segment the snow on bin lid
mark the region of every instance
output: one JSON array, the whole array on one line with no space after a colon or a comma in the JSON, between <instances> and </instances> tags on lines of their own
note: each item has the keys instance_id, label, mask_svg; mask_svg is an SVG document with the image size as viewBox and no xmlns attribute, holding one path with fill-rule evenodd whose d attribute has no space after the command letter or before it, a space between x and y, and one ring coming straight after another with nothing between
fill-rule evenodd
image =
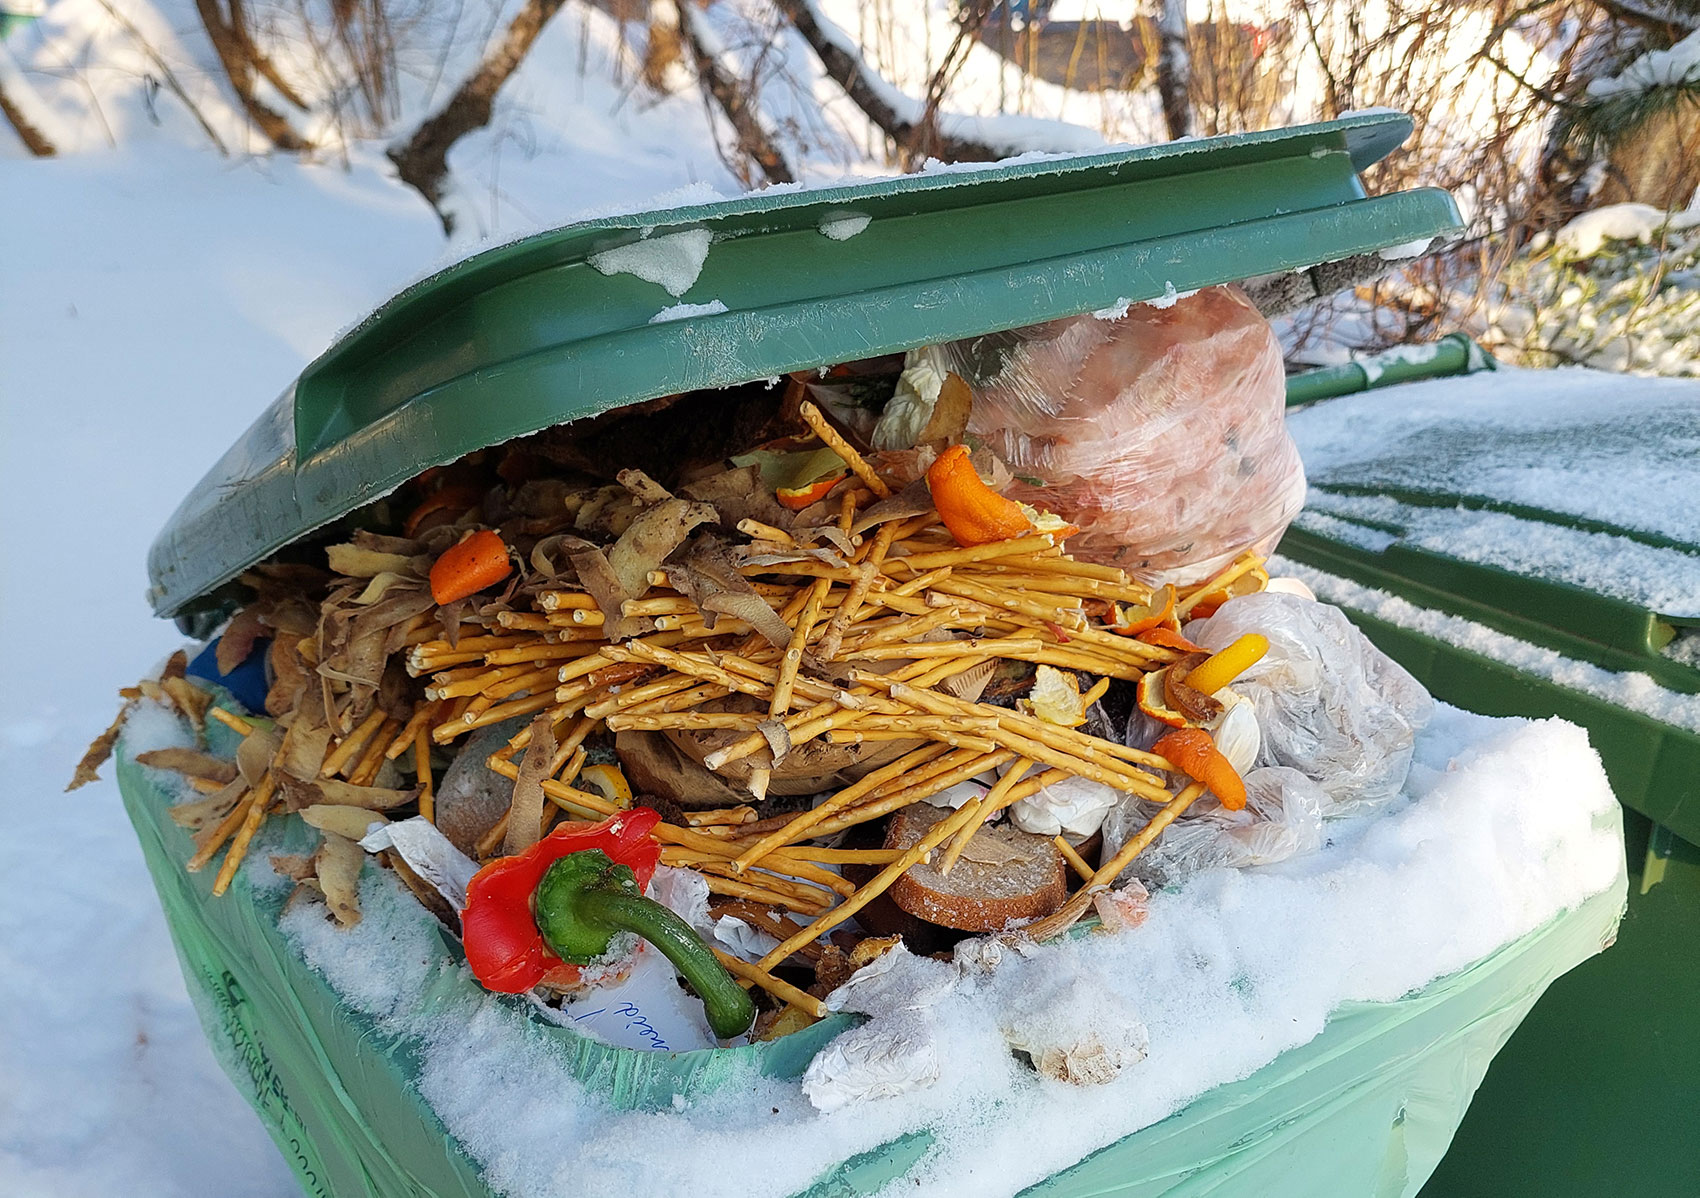
<instances>
[{"instance_id":1,"label":"snow on bin lid","mask_svg":"<svg viewBox=\"0 0 1700 1198\"><path fill-rule=\"evenodd\" d=\"M163 616L216 605L214 590L285 544L387 493L425 469L489 445L635 402L1026 325L1223 282L1299 273L1364 257L1386 269L1378 251L1457 235L1461 221L1449 195L1433 188L1367 198L1357 176L1410 135L1409 117L1380 112L1287 129L900 177L819 189L779 187L721 202L586 221L478 254L401 292L312 363L186 497L150 550L150 603Z\"/></svg>"},{"instance_id":2,"label":"snow on bin lid","mask_svg":"<svg viewBox=\"0 0 1700 1198\"><path fill-rule=\"evenodd\" d=\"M1618 670L1639 670L1681 693L1700 692L1700 674L1669 647L1678 630L1700 628L1700 382L1615 375L1581 368L1541 371L1502 368L1492 373L1405 386L1323 402L1289 417L1312 486L1306 507L1281 551L1321 566L1314 553L1344 554L1395 590L1404 582L1427 588L1415 601L1455 609L1459 601L1479 604L1519 623L1508 631ZM1552 635L1591 643L1595 649L1552 642Z\"/></svg>"}]
</instances>

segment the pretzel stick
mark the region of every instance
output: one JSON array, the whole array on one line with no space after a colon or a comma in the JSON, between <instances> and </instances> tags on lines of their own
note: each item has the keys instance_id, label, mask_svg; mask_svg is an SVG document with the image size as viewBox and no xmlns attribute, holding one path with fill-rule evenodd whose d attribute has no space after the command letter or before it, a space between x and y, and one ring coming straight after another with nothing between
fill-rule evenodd
<instances>
[{"instance_id":1,"label":"pretzel stick","mask_svg":"<svg viewBox=\"0 0 1700 1198\"><path fill-rule=\"evenodd\" d=\"M817 825L814 835L822 837L836 834L909 805L913 801L911 797L900 792L882 799L873 800ZM1051 768L1042 773L1024 780L1004 796L1005 806L1037 793L1044 788L1071 776L1068 771L1058 768ZM1007 754L1001 760L1006 761L1013 759L1014 754ZM795 852L796 848L784 850Z\"/></svg>"},{"instance_id":2,"label":"pretzel stick","mask_svg":"<svg viewBox=\"0 0 1700 1198\"><path fill-rule=\"evenodd\" d=\"M253 791L243 793L225 816L207 835L205 840L184 866L188 873L199 872L228 840L242 823L247 813L247 800L252 797Z\"/></svg>"},{"instance_id":3,"label":"pretzel stick","mask_svg":"<svg viewBox=\"0 0 1700 1198\"><path fill-rule=\"evenodd\" d=\"M416 744L419 730L427 725L434 712L435 704L428 701L419 705L385 751L386 759L395 760L410 746Z\"/></svg>"},{"instance_id":4,"label":"pretzel stick","mask_svg":"<svg viewBox=\"0 0 1700 1198\"><path fill-rule=\"evenodd\" d=\"M809 829L820 823L834 812L850 806L882 785L899 778L912 769L948 754L944 745L930 744L917 749L855 782L808 811L802 813L781 828L763 837L734 861L733 868L741 873L769 854L790 842L802 839L809 835Z\"/></svg>"},{"instance_id":5,"label":"pretzel stick","mask_svg":"<svg viewBox=\"0 0 1700 1198\"><path fill-rule=\"evenodd\" d=\"M354 785L369 786L386 759L384 751L400 722L387 716L378 733L371 739L356 765L349 773L349 779Z\"/></svg>"},{"instance_id":6,"label":"pretzel stick","mask_svg":"<svg viewBox=\"0 0 1700 1198\"><path fill-rule=\"evenodd\" d=\"M764 970L741 959L711 946L711 950L728 971L755 984L782 1001L794 1006L817 1019L824 1018L829 1012L823 1001L775 977Z\"/></svg>"},{"instance_id":7,"label":"pretzel stick","mask_svg":"<svg viewBox=\"0 0 1700 1198\"><path fill-rule=\"evenodd\" d=\"M431 746L429 729L424 722L416 728L414 743L416 776L419 789L419 815L433 824L435 819L433 777L429 759Z\"/></svg>"},{"instance_id":8,"label":"pretzel stick","mask_svg":"<svg viewBox=\"0 0 1700 1198\"><path fill-rule=\"evenodd\" d=\"M492 706L475 715L469 709L458 721L452 718L432 729L432 737L435 743L446 744L463 734L478 728L501 722L516 715L530 714L547 709L556 704L556 695L553 691Z\"/></svg>"},{"instance_id":9,"label":"pretzel stick","mask_svg":"<svg viewBox=\"0 0 1700 1198\"><path fill-rule=\"evenodd\" d=\"M1224 589L1244 575L1262 566L1265 559L1255 554L1247 554L1189 593L1186 598L1177 603L1175 615L1180 618L1186 616L1197 603L1207 595Z\"/></svg>"},{"instance_id":10,"label":"pretzel stick","mask_svg":"<svg viewBox=\"0 0 1700 1198\"><path fill-rule=\"evenodd\" d=\"M769 710L769 715L776 718L789 711L804 648L807 644L814 624L819 616L822 601L831 588L831 581L820 578L814 582L796 622L793 635L786 649L774 688Z\"/></svg>"},{"instance_id":11,"label":"pretzel stick","mask_svg":"<svg viewBox=\"0 0 1700 1198\"><path fill-rule=\"evenodd\" d=\"M758 818L757 812L746 804L730 808L714 809L685 812L685 817L688 825L692 827L701 827L715 825L725 825L736 826L751 822Z\"/></svg>"},{"instance_id":12,"label":"pretzel stick","mask_svg":"<svg viewBox=\"0 0 1700 1198\"><path fill-rule=\"evenodd\" d=\"M328 778L338 775L364 746L365 741L373 735L386 718L384 711L375 705L363 722L350 733L326 758L321 767L320 776Z\"/></svg>"},{"instance_id":13,"label":"pretzel stick","mask_svg":"<svg viewBox=\"0 0 1700 1198\"><path fill-rule=\"evenodd\" d=\"M1094 871L1090 865L1066 839L1060 834L1052 838L1054 844L1067 862L1084 881L1091 882Z\"/></svg>"},{"instance_id":14,"label":"pretzel stick","mask_svg":"<svg viewBox=\"0 0 1700 1198\"><path fill-rule=\"evenodd\" d=\"M573 610L598 610L594 598L588 594L564 591L544 591L538 594L538 607L545 612Z\"/></svg>"},{"instance_id":15,"label":"pretzel stick","mask_svg":"<svg viewBox=\"0 0 1700 1198\"><path fill-rule=\"evenodd\" d=\"M985 795L964 806L974 807L974 817L967 822L951 842L938 868L940 875L948 875L974 836L989 817L1001 809L1006 796L1035 763L1032 759L1023 757L1016 760Z\"/></svg>"},{"instance_id":16,"label":"pretzel stick","mask_svg":"<svg viewBox=\"0 0 1700 1198\"><path fill-rule=\"evenodd\" d=\"M832 744L853 744L896 741L910 742L917 738L917 734L910 732L871 730L858 726L846 729L832 729L826 733L826 739ZM981 754L995 752L999 746L993 741L983 736L946 730L933 730L924 734L924 739L955 748L970 749Z\"/></svg>"},{"instance_id":17,"label":"pretzel stick","mask_svg":"<svg viewBox=\"0 0 1700 1198\"><path fill-rule=\"evenodd\" d=\"M207 714L232 730L245 737L252 734L255 729L255 725L244 719L218 706L209 707Z\"/></svg>"},{"instance_id":18,"label":"pretzel stick","mask_svg":"<svg viewBox=\"0 0 1700 1198\"><path fill-rule=\"evenodd\" d=\"M1049 533L991 542L976 546L926 553L914 554L889 560L886 566L902 566L915 573L947 566L957 566L1019 555L1027 555L1039 550L1054 550L1056 539Z\"/></svg>"},{"instance_id":19,"label":"pretzel stick","mask_svg":"<svg viewBox=\"0 0 1700 1198\"><path fill-rule=\"evenodd\" d=\"M796 542L789 532L751 518L743 518L736 524L737 529L753 539L771 541L784 546L793 546Z\"/></svg>"},{"instance_id":20,"label":"pretzel stick","mask_svg":"<svg viewBox=\"0 0 1700 1198\"><path fill-rule=\"evenodd\" d=\"M941 693L894 682L889 685L894 700L937 713L993 714L1002 726L1022 735L1090 760L1109 759L1104 763L1112 768L1126 768L1127 762L1173 773L1170 763L1162 757L1057 725L1008 709L970 703ZM1132 777L1143 784L1156 784L1160 779L1138 770L1130 770ZM1167 789L1155 801L1166 801Z\"/></svg>"},{"instance_id":21,"label":"pretzel stick","mask_svg":"<svg viewBox=\"0 0 1700 1198\"><path fill-rule=\"evenodd\" d=\"M275 791L276 782L274 770L269 769L249 801L243 817L217 874L212 889L213 896L221 896L226 892L246 854L253 837L266 815ZM274 758L274 767L282 758L282 747Z\"/></svg>"},{"instance_id":22,"label":"pretzel stick","mask_svg":"<svg viewBox=\"0 0 1700 1198\"><path fill-rule=\"evenodd\" d=\"M577 658L596 652L599 646L597 641L575 640L488 651L485 655L486 663L493 666L530 663L537 664L552 660Z\"/></svg>"},{"instance_id":23,"label":"pretzel stick","mask_svg":"<svg viewBox=\"0 0 1700 1198\"><path fill-rule=\"evenodd\" d=\"M812 916L819 914L824 909L824 904L808 901L770 889L705 871L699 871L711 893L724 894L750 899Z\"/></svg>"},{"instance_id":24,"label":"pretzel stick","mask_svg":"<svg viewBox=\"0 0 1700 1198\"><path fill-rule=\"evenodd\" d=\"M770 864L739 879L732 874L729 860L723 857L712 857L703 853L695 867L701 873L726 877L736 881L741 880L747 884L758 885L778 893L786 894L801 901L811 903L822 909L834 902L836 894L848 895L854 892L855 886L836 875L817 866L808 867L816 873L833 878L838 885L828 887L802 880L793 880L797 876L781 877Z\"/></svg>"},{"instance_id":25,"label":"pretzel stick","mask_svg":"<svg viewBox=\"0 0 1700 1198\"><path fill-rule=\"evenodd\" d=\"M805 399L800 406L800 415L822 441L843 459L855 475L880 499L889 498L892 492L862 457L827 421L813 402Z\"/></svg>"},{"instance_id":26,"label":"pretzel stick","mask_svg":"<svg viewBox=\"0 0 1700 1198\"><path fill-rule=\"evenodd\" d=\"M833 660L838 654L845 632L863 605L877 574L877 567L870 562L860 565L860 576L851 586L848 593L826 626L819 640L818 651L821 657L827 660Z\"/></svg>"}]
</instances>

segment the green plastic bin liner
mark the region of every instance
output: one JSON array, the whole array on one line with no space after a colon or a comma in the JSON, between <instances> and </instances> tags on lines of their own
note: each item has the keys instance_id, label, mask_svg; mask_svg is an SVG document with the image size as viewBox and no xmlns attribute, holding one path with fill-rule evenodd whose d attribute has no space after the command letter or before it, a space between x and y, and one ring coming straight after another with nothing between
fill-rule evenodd
<instances>
[{"instance_id":1,"label":"green plastic bin liner","mask_svg":"<svg viewBox=\"0 0 1700 1198\"><path fill-rule=\"evenodd\" d=\"M1026 1191L1031 1195L1223 1196L1414 1195L1444 1151L1489 1062L1550 982L1612 942L1624 898L1622 881L1474 965L1393 1003L1347 1003L1333 1013L1323 1033L1239 1082L1216 1088L1165 1120L1127 1137ZM419 1044L381 1031L371 1018L349 1007L301 957L278 926L288 886L255 886L255 870L243 869L225 897L210 899L211 872L185 873L193 842L168 816L173 794L134 762L120 741L117 777L205 1029L225 1070L255 1108L308 1193L333 1198L487 1195L476 1164L421 1097ZM700 1095L752 1064L774 1077L798 1077L821 1045L851 1024L842 1014L770 1044L672 1055L607 1047L567 1029L536 1022L536 1033L569 1045L573 1073L621 1107L663 1108L674 1093ZM926 1133L915 1133L846 1161L807 1190L808 1198L850 1198L875 1192L913 1167L928 1151ZM445 1011L487 999L465 970L448 968L408 1001L424 1011ZM264 852L310 852L317 833L294 817L272 821ZM406 897L399 903L446 965L459 962L458 950L425 910Z\"/></svg>"}]
</instances>

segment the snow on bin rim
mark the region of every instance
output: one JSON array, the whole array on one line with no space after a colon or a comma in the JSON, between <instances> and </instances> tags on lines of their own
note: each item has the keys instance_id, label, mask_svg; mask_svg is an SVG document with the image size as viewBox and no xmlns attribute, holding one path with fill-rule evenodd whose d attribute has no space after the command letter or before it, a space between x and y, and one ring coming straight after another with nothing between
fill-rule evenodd
<instances>
[{"instance_id":1,"label":"snow on bin rim","mask_svg":"<svg viewBox=\"0 0 1700 1198\"><path fill-rule=\"evenodd\" d=\"M298 537L386 494L424 469L530 432L662 395L771 377L793 370L1021 326L1199 286L1293 272L1459 231L1452 198L1432 188L1367 199L1356 173L1400 144L1412 125L1399 114L1370 114L1323 124L811 189L775 188L730 200L586 221L478 254L401 291L316 360L186 497L150 550L150 603L161 616L217 603L208 593ZM821 228L852 213L871 217L863 231L840 241ZM728 308L652 324L662 310L712 301Z\"/></svg>"},{"instance_id":2,"label":"snow on bin rim","mask_svg":"<svg viewBox=\"0 0 1700 1198\"><path fill-rule=\"evenodd\" d=\"M1405 527L1403 538L1451 556L1566 583L1677 617L1700 617L1700 395L1696 381L1620 375L1578 367L1535 371L1502 366L1496 372L1402 385L1398 389L1339 397L1288 416L1321 515L1357 521L1366 535L1372 523ZM1529 513L1462 512L1458 505L1424 506L1363 493L1379 489L1412 497L1512 505ZM1338 520L1318 532L1337 537Z\"/></svg>"},{"instance_id":3,"label":"snow on bin rim","mask_svg":"<svg viewBox=\"0 0 1700 1198\"><path fill-rule=\"evenodd\" d=\"M366 920L349 932L338 932L304 905L284 916L283 931L304 959L383 1033L421 1044L420 1093L496 1190L526 1198L556 1193L569 1177L574 1192L681 1192L749 1198L796 1193L846 1159L917 1131L932 1137L928 1155L902 1187L912 1193L1013 1194L1315 1038L1341 1007L1398 1000L1463 969L1597 895L1625 887L1616 803L1582 731L1561 721L1495 721L1443 706L1417 742L1417 763L1403 797L1383 813L1335 824L1328 847L1308 857L1252 871L1213 870L1153 897L1149 923L1134 931L1048 945L1006 960L990 978L969 977L933 1008L945 1074L932 1088L822 1115L811 1110L792 1081L760 1077L653 1112L611 1110L574 1075L569 1059L518 1012L489 1001L422 1010L405 1001L438 966L430 955L384 954L428 918L386 874L369 870L362 891ZM1151 1030L1151 1056L1106 1086L1078 1087L1035 1079L1003 1046L998 1022L1039 1002L1057 1002L1059 979L1087 1020L1099 991L1091 976L1131 1001Z\"/></svg>"}]
</instances>

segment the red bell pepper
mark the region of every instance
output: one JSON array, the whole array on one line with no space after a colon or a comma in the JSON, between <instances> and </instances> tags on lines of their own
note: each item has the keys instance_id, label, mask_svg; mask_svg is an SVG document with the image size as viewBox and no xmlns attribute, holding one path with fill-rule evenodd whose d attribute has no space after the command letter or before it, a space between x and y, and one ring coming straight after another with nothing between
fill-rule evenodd
<instances>
[{"instance_id":1,"label":"red bell pepper","mask_svg":"<svg viewBox=\"0 0 1700 1198\"><path fill-rule=\"evenodd\" d=\"M563 824L520 855L495 860L476 873L468 887L467 906L462 914L463 944L473 974L486 989L506 993L523 993L553 974L552 981L568 983L576 979L579 969L548 950L533 914L532 897L545 872L560 858L589 848L603 851L613 862L631 868L639 888L646 887L659 861L660 845L649 835L661 816L649 807L626 810L597 824Z\"/></svg>"}]
</instances>

